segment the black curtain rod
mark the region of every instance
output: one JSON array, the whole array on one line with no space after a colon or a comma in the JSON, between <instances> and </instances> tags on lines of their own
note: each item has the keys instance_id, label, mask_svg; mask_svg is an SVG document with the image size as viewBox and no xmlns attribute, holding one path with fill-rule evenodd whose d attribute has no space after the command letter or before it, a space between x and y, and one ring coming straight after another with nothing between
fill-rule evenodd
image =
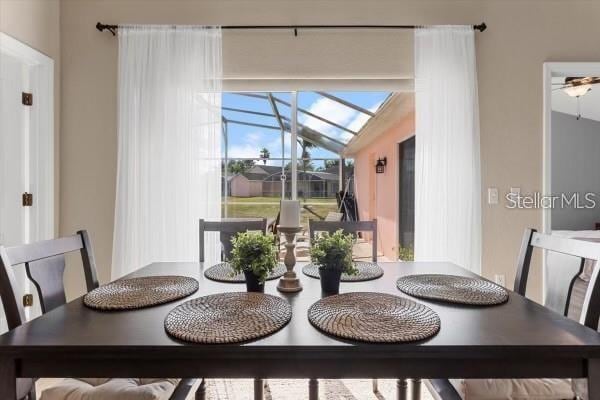
<instances>
[{"instance_id":1,"label":"black curtain rod","mask_svg":"<svg viewBox=\"0 0 600 400\"><path fill-rule=\"evenodd\" d=\"M297 36L297 30L300 29L415 29L421 27L416 25L226 25L221 27L221 29L234 30L274 29L293 30L295 35ZM98 22L95 28L101 31L107 30L115 36L119 25L109 25ZM482 32L486 30L487 26L484 21L481 24L473 25L473 28L478 31Z\"/></svg>"}]
</instances>

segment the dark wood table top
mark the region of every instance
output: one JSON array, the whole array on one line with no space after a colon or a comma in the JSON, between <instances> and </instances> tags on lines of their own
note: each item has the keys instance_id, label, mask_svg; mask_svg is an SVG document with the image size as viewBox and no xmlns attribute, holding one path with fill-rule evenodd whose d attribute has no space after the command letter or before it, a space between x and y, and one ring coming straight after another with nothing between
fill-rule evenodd
<instances>
[{"instance_id":1,"label":"dark wood table top","mask_svg":"<svg viewBox=\"0 0 600 400\"><path fill-rule=\"evenodd\" d=\"M593 331L512 292L506 304L489 307L478 307L447 304L416 299L434 309L441 317L441 330L436 336L423 342L407 344L372 344L345 342L328 336L311 326L307 318L307 311L310 305L321 298L320 281L302 275L300 266L295 267L304 287L303 291L293 294L281 294L276 290L277 280L266 282L266 292L283 297L292 304L293 314L291 322L279 332L260 340L240 345L202 345L183 343L169 337L164 330L163 321L169 311L182 302L190 298L214 293L245 290L245 285L214 282L203 277L203 264L193 263L154 263L129 276L176 274L194 277L200 281L200 291L186 299L155 307L135 311L103 312L86 308L79 298L1 336L0 341L0 354L22 356L36 352L51 353L80 352L105 354L122 350L149 351L168 349L171 355L197 355L237 353L248 351L289 351L298 350L328 352L360 353L380 356L435 357L507 357L514 358L550 355L554 358L600 358L600 335ZM341 284L340 292L363 291L381 292L404 296L394 285L399 276L418 273L444 273L468 276L475 275L450 263L404 263L380 263L386 272L383 277L373 281Z\"/></svg>"}]
</instances>

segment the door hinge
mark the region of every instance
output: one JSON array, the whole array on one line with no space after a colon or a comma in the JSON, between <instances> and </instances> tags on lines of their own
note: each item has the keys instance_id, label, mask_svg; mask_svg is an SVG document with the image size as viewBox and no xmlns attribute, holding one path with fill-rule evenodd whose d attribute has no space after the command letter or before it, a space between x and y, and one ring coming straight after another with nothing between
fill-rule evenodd
<instances>
[{"instance_id":1,"label":"door hinge","mask_svg":"<svg viewBox=\"0 0 600 400\"><path fill-rule=\"evenodd\" d=\"M23 297L23 306L26 307L31 307L33 304L34 299L32 294L25 294Z\"/></svg>"},{"instance_id":2,"label":"door hinge","mask_svg":"<svg viewBox=\"0 0 600 400\"><path fill-rule=\"evenodd\" d=\"M22 204L24 207L33 205L33 194L25 192L22 196Z\"/></svg>"},{"instance_id":3,"label":"door hinge","mask_svg":"<svg viewBox=\"0 0 600 400\"><path fill-rule=\"evenodd\" d=\"M32 106L33 102L33 98L32 93L30 93L22 92L22 104L28 106Z\"/></svg>"}]
</instances>

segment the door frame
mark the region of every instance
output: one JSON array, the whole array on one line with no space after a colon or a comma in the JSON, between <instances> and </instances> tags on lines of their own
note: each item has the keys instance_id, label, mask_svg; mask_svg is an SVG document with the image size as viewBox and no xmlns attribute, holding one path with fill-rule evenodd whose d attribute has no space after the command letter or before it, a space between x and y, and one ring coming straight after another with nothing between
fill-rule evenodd
<instances>
[{"instance_id":1,"label":"door frame","mask_svg":"<svg viewBox=\"0 0 600 400\"><path fill-rule=\"evenodd\" d=\"M551 181L551 151L552 147L551 138L552 92L552 76L600 76L600 62L545 62L543 65L543 180L542 191L544 196L548 196L552 194ZM551 208L542 208L542 229L544 233L551 233Z\"/></svg>"},{"instance_id":2,"label":"door frame","mask_svg":"<svg viewBox=\"0 0 600 400\"><path fill-rule=\"evenodd\" d=\"M545 62L543 65L543 159L542 172L543 176L542 189L542 196L552 196L551 177L551 163L552 143L551 139L552 125L552 76L600 76L600 62ZM551 217L552 208L542 208L542 231L548 235L552 232ZM545 302L547 282L546 265L546 250L542 254L543 276L543 301Z\"/></svg>"},{"instance_id":3,"label":"door frame","mask_svg":"<svg viewBox=\"0 0 600 400\"><path fill-rule=\"evenodd\" d=\"M54 162L54 60L16 39L0 31L0 53L9 54L31 67L31 78L30 85L33 95L33 106L30 113L30 134L29 138L30 162L30 192L34 194L34 206L30 211L29 241L35 241L49 239L55 236L54 175L55 171Z\"/></svg>"}]
</instances>

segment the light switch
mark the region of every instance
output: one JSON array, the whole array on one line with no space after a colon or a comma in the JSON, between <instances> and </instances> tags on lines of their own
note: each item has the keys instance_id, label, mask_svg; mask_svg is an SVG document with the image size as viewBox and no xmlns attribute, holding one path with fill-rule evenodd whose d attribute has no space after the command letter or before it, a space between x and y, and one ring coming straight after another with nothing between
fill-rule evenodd
<instances>
[{"instance_id":1,"label":"light switch","mask_svg":"<svg viewBox=\"0 0 600 400\"><path fill-rule=\"evenodd\" d=\"M498 189L496 188L488 188L488 204L493 205L498 204L499 199L498 196Z\"/></svg>"}]
</instances>

